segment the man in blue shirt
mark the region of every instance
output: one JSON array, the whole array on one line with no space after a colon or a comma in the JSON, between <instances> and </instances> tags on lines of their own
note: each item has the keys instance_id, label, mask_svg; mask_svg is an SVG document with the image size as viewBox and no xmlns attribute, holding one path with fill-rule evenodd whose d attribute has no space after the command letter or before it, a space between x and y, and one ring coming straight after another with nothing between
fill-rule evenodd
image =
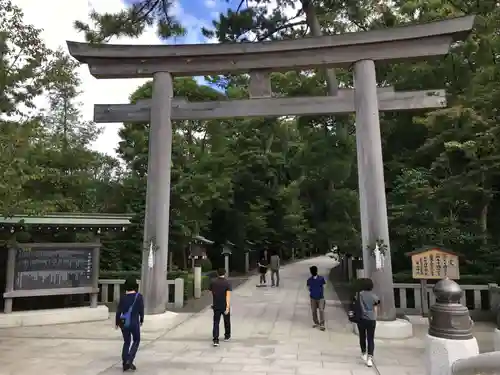
<instances>
[{"instance_id":1,"label":"man in blue shirt","mask_svg":"<svg viewBox=\"0 0 500 375\"><path fill-rule=\"evenodd\" d=\"M315 328L319 326L320 330L325 331L325 326L324 311L325 307L324 290L324 286L326 283L325 279L322 276L318 275L318 270L316 266L311 266L310 269L311 277L307 281L307 286L309 290L311 307L312 314L313 320L313 327ZM318 309L319 311L319 320L318 317Z\"/></svg>"}]
</instances>

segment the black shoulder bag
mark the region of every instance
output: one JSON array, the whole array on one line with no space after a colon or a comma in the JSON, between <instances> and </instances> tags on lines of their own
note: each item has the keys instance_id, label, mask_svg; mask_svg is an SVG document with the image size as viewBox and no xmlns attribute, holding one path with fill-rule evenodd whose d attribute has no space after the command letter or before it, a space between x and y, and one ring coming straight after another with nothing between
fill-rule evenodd
<instances>
[{"instance_id":1,"label":"black shoulder bag","mask_svg":"<svg viewBox=\"0 0 500 375\"><path fill-rule=\"evenodd\" d=\"M356 292L356 295L351 303L348 313L348 318L350 322L354 323L358 323L361 321L362 317L362 311L360 298L360 294Z\"/></svg>"}]
</instances>

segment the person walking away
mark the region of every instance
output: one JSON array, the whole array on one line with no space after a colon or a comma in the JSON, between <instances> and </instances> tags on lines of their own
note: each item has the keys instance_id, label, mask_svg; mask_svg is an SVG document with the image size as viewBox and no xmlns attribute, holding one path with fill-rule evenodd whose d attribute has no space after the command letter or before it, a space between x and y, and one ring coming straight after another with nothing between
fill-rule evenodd
<instances>
[{"instance_id":1,"label":"person walking away","mask_svg":"<svg viewBox=\"0 0 500 375\"><path fill-rule=\"evenodd\" d=\"M376 324L377 307L380 303L379 297L375 294L373 292L374 285L372 279L362 279L361 283L362 289L359 293L359 299L361 310L361 316L357 324L359 335L361 353L361 357L368 367L373 367L374 344L374 340Z\"/></svg>"},{"instance_id":2,"label":"person walking away","mask_svg":"<svg viewBox=\"0 0 500 375\"><path fill-rule=\"evenodd\" d=\"M310 269L311 276L307 281L307 286L309 290L311 307L313 322L313 328L319 327L323 332L325 329L325 324L324 311L325 307L324 290L324 286L326 283L325 279L322 276L318 275L318 270L316 266L311 266ZM318 312L319 314L319 320L318 317Z\"/></svg>"},{"instance_id":3,"label":"person walking away","mask_svg":"<svg viewBox=\"0 0 500 375\"><path fill-rule=\"evenodd\" d=\"M263 286L267 284L266 276L268 265L267 260L265 256L264 256L259 260L258 264L260 276L260 286Z\"/></svg>"},{"instance_id":4,"label":"person walking away","mask_svg":"<svg viewBox=\"0 0 500 375\"><path fill-rule=\"evenodd\" d=\"M123 371L131 370L135 371L136 367L133 363L140 344L140 328L144 320L144 303L143 296L137 292L137 281L133 278L128 278L124 284L126 292L120 299L118 305L115 319L116 329L120 328L123 336L122 361Z\"/></svg>"},{"instance_id":5,"label":"person walking away","mask_svg":"<svg viewBox=\"0 0 500 375\"><path fill-rule=\"evenodd\" d=\"M274 286L279 287L280 281L279 268L280 270L280 259L279 254L275 253L271 256L270 260L271 278L271 286L274 287ZM276 281L275 283L275 279L276 277Z\"/></svg>"},{"instance_id":6,"label":"person walking away","mask_svg":"<svg viewBox=\"0 0 500 375\"><path fill-rule=\"evenodd\" d=\"M213 346L219 346L219 329L221 316L223 317L225 334L224 335L224 340L229 341L231 337L230 308L231 293L232 289L230 284L226 277L226 272L224 268L217 269L217 277L211 281L209 289L212 293L213 299L212 310L213 308Z\"/></svg>"}]
</instances>

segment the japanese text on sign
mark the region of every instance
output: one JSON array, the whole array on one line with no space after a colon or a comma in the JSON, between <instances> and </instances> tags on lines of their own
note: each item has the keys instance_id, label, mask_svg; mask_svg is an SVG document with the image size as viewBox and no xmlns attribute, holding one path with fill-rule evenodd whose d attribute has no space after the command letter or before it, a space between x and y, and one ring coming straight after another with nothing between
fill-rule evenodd
<instances>
[{"instance_id":1,"label":"japanese text on sign","mask_svg":"<svg viewBox=\"0 0 500 375\"><path fill-rule=\"evenodd\" d=\"M445 252L436 248L413 254L411 257L412 263L412 273L414 279L426 279L430 280L435 279L442 279L447 278L457 280L459 279L459 263L458 256L448 252Z\"/></svg>"}]
</instances>

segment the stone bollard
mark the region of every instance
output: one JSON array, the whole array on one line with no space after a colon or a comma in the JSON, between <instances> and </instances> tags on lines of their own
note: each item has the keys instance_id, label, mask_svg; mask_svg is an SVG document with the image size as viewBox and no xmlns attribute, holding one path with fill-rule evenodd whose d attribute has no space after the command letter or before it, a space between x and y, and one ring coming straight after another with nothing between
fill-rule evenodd
<instances>
[{"instance_id":1,"label":"stone bollard","mask_svg":"<svg viewBox=\"0 0 500 375\"><path fill-rule=\"evenodd\" d=\"M433 289L436 299L436 303L430 308L429 321L429 330L426 338L425 353L425 366L427 375L451 375L451 369L454 362L458 360L475 356L479 354L478 344L472 333L472 321L470 317L468 309L460 303L463 292L458 284L452 280L445 279L438 282Z\"/></svg>"},{"instance_id":2,"label":"stone bollard","mask_svg":"<svg viewBox=\"0 0 500 375\"><path fill-rule=\"evenodd\" d=\"M202 277L202 268L200 263L197 259L195 262L194 273L194 298L197 299L201 298L201 293L202 287L201 283Z\"/></svg>"},{"instance_id":3,"label":"stone bollard","mask_svg":"<svg viewBox=\"0 0 500 375\"><path fill-rule=\"evenodd\" d=\"M365 274L364 269L357 269L356 272L356 278L359 279L364 278L365 276Z\"/></svg>"},{"instance_id":4,"label":"stone bollard","mask_svg":"<svg viewBox=\"0 0 500 375\"><path fill-rule=\"evenodd\" d=\"M229 277L229 271L230 260L229 258L232 253L231 249L227 246L224 246L223 248L222 255L224 256L225 264L226 277Z\"/></svg>"},{"instance_id":5,"label":"stone bollard","mask_svg":"<svg viewBox=\"0 0 500 375\"><path fill-rule=\"evenodd\" d=\"M496 328L493 333L493 337L494 349L496 351L500 351L500 287L496 284L488 284L489 291L489 295L491 310L495 318L496 324Z\"/></svg>"},{"instance_id":6,"label":"stone bollard","mask_svg":"<svg viewBox=\"0 0 500 375\"><path fill-rule=\"evenodd\" d=\"M229 255L225 255L225 265L226 277L229 277Z\"/></svg>"},{"instance_id":7,"label":"stone bollard","mask_svg":"<svg viewBox=\"0 0 500 375\"><path fill-rule=\"evenodd\" d=\"M179 309L184 307L184 279L182 278L176 278L174 281L174 305L176 309Z\"/></svg>"},{"instance_id":8,"label":"stone bollard","mask_svg":"<svg viewBox=\"0 0 500 375\"><path fill-rule=\"evenodd\" d=\"M494 331L494 350L500 352L500 306L498 306L496 313L496 322L497 326L495 330Z\"/></svg>"},{"instance_id":9,"label":"stone bollard","mask_svg":"<svg viewBox=\"0 0 500 375\"><path fill-rule=\"evenodd\" d=\"M246 251L245 254L245 273L249 273L250 269L250 256L249 251Z\"/></svg>"}]
</instances>

